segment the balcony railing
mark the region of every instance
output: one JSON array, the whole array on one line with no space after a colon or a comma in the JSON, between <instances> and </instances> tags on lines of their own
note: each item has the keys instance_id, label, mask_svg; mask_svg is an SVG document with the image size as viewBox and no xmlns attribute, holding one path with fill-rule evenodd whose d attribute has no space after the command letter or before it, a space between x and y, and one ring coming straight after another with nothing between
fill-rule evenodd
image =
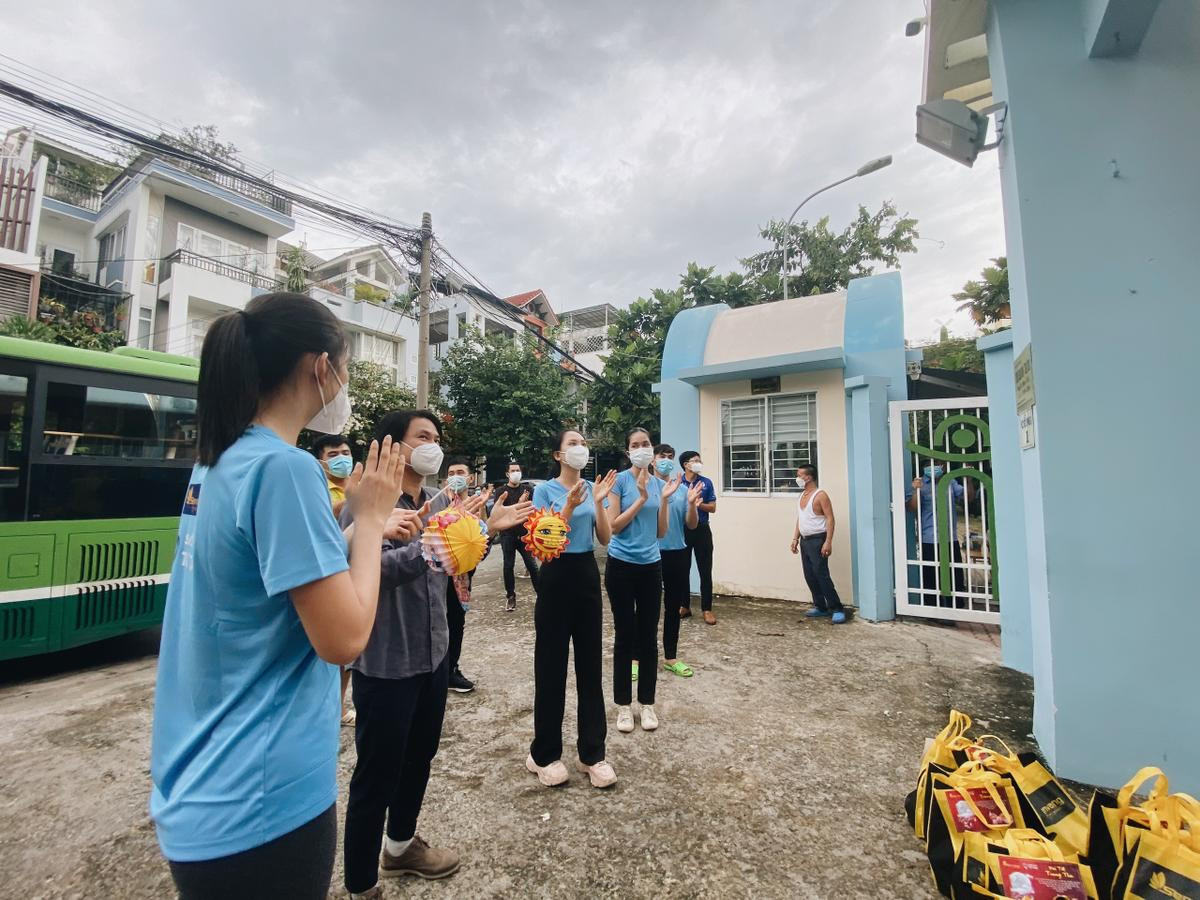
<instances>
[{"instance_id":1,"label":"balcony railing","mask_svg":"<svg viewBox=\"0 0 1200 900\"><path fill-rule=\"evenodd\" d=\"M220 186L261 203L286 216L292 216L292 201L244 179L221 173L200 169L195 173Z\"/></svg>"},{"instance_id":2,"label":"balcony railing","mask_svg":"<svg viewBox=\"0 0 1200 900\"><path fill-rule=\"evenodd\" d=\"M61 313L94 313L106 331L120 328L128 312L132 294L110 289L84 279L43 268L40 282L39 305L44 315L53 315ZM62 308L55 309L54 303Z\"/></svg>"},{"instance_id":3,"label":"balcony railing","mask_svg":"<svg viewBox=\"0 0 1200 900\"><path fill-rule=\"evenodd\" d=\"M45 187L45 196L93 212L99 212L101 204L102 191L84 183L58 175L47 173Z\"/></svg>"},{"instance_id":4,"label":"balcony railing","mask_svg":"<svg viewBox=\"0 0 1200 900\"><path fill-rule=\"evenodd\" d=\"M262 274L234 266L222 261L201 255L189 250L179 249L163 260L163 280L171 277L172 268L176 263L193 267L248 284L253 287L268 291L283 290L284 282Z\"/></svg>"}]
</instances>

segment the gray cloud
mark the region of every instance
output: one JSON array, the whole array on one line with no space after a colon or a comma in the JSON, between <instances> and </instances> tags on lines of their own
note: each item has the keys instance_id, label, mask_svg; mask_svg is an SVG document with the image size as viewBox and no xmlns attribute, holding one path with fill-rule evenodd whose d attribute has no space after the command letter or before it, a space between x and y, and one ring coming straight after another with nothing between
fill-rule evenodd
<instances>
[{"instance_id":1,"label":"gray cloud","mask_svg":"<svg viewBox=\"0 0 1200 900\"><path fill-rule=\"evenodd\" d=\"M925 241L903 265L909 336L930 337L943 319L967 333L949 295L1004 248L995 156L985 157L970 171L915 145L911 132L921 81L922 41L902 38L903 23L922 9L916 0L662 4L512 2L257 4L218 2L202 8L115 1L102 11L51 0L40 15L9 26L9 47L37 48L38 66L178 124L212 121L246 156L407 222L430 210L440 239L495 290L508 294L540 286L560 309L609 300L622 305L657 286L671 286L690 260L727 269L762 246L756 230L769 219L785 217L802 196L880 154L895 154L892 168L822 196L804 212L843 226L859 202L873 208L886 198L918 218ZM346 239L306 223L310 247L341 245Z\"/></svg>"}]
</instances>

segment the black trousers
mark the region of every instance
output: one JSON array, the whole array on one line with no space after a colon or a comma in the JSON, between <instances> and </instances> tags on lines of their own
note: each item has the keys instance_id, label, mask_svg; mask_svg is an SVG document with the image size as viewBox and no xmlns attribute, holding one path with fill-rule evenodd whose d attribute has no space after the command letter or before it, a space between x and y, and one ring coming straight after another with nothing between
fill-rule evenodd
<instances>
[{"instance_id":1,"label":"black trousers","mask_svg":"<svg viewBox=\"0 0 1200 900\"><path fill-rule=\"evenodd\" d=\"M465 628L465 620L466 610L463 609L452 579L447 578L446 604L448 633L448 672L453 672L459 665ZM474 570L468 574L468 585L473 584Z\"/></svg>"},{"instance_id":2,"label":"black trousers","mask_svg":"<svg viewBox=\"0 0 1200 900\"><path fill-rule=\"evenodd\" d=\"M515 598L515 557L519 553L531 580L535 593L538 589L539 573L538 565L522 541L519 533L513 532L503 532L500 537L503 554L503 579L507 598Z\"/></svg>"},{"instance_id":3,"label":"black trousers","mask_svg":"<svg viewBox=\"0 0 1200 900\"><path fill-rule=\"evenodd\" d=\"M578 758L588 766L604 759L607 726L602 684L602 603L599 571L593 553L564 553L542 567L534 613L535 633L534 668L535 693L534 708L534 736L529 752L538 765L544 766L561 758L563 750L562 732L569 651L573 643L577 698L578 736Z\"/></svg>"},{"instance_id":4,"label":"black trousers","mask_svg":"<svg viewBox=\"0 0 1200 900\"><path fill-rule=\"evenodd\" d=\"M606 565L605 584L613 616L615 636L613 654L613 682L614 702L622 707L632 702L632 660L639 661L638 701L646 706L655 703L658 657L657 634L663 587L661 563L634 564L610 557Z\"/></svg>"},{"instance_id":5,"label":"black trousers","mask_svg":"<svg viewBox=\"0 0 1200 900\"><path fill-rule=\"evenodd\" d=\"M413 838L429 777L431 763L438 750L446 705L448 667L445 658L433 672L402 679L378 679L353 671L352 678L354 704L357 712L355 731L357 760L349 787L344 840L345 887L352 892L363 892L375 885L386 816L386 834L397 841Z\"/></svg>"},{"instance_id":6,"label":"black trousers","mask_svg":"<svg viewBox=\"0 0 1200 900\"><path fill-rule=\"evenodd\" d=\"M675 659L677 655L680 626L679 609L689 605L690 593L690 581L691 553L687 548L679 550L664 550L661 554L664 611L662 635L663 659Z\"/></svg>"},{"instance_id":7,"label":"black trousers","mask_svg":"<svg viewBox=\"0 0 1200 900\"><path fill-rule=\"evenodd\" d=\"M937 591L939 587L940 575L940 565L932 564L938 557L939 550L937 544L921 542L921 557L925 564L921 566L922 572L922 587L931 591ZM955 590L961 593L966 593L965 572L961 569L952 569ZM957 541L951 541L952 553L952 561L960 564L963 560L961 544ZM938 595L938 606L949 607L953 605L953 599ZM965 600L958 601L965 605Z\"/></svg>"},{"instance_id":8,"label":"black trousers","mask_svg":"<svg viewBox=\"0 0 1200 900\"><path fill-rule=\"evenodd\" d=\"M713 541L711 529L707 522L701 522L696 529L685 529L685 541L695 559L700 581L701 605L702 611L710 611L713 607L713 585L712 574L713 552ZM682 605L690 609L690 587L687 601ZM690 561L689 563L689 579L690 577Z\"/></svg>"},{"instance_id":9,"label":"black trousers","mask_svg":"<svg viewBox=\"0 0 1200 900\"><path fill-rule=\"evenodd\" d=\"M804 576L812 595L814 606L818 609L833 612L843 611L843 607L829 572L828 558L822 555L821 550L826 537L825 532L814 535L802 537L800 545Z\"/></svg>"},{"instance_id":10,"label":"black trousers","mask_svg":"<svg viewBox=\"0 0 1200 900\"><path fill-rule=\"evenodd\" d=\"M170 870L181 900L250 900L261 897L287 897L299 900L325 900L329 890L336 846L337 817L335 804L306 824L261 846L229 856L198 862L169 862Z\"/></svg>"}]
</instances>

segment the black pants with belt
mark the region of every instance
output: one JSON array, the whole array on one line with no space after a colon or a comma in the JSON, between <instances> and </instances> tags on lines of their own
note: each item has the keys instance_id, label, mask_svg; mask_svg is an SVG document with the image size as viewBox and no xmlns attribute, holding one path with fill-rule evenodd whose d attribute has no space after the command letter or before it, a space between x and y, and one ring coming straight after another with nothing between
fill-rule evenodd
<instances>
[{"instance_id":1,"label":"black pants with belt","mask_svg":"<svg viewBox=\"0 0 1200 900\"><path fill-rule=\"evenodd\" d=\"M327 897L333 869L337 835L336 804L306 824L263 845L229 856L197 862L168 862L180 900L238 900L263 897L286 897L298 900L323 900Z\"/></svg>"},{"instance_id":2,"label":"black pants with belt","mask_svg":"<svg viewBox=\"0 0 1200 900\"><path fill-rule=\"evenodd\" d=\"M447 699L448 660L444 659L434 671L402 679L371 678L355 670L352 675L353 697L356 710L355 743L358 758L349 785L344 844L345 886L350 892L365 892L376 884L386 816L386 836L401 842L414 836L430 773L431 764L439 745Z\"/></svg>"},{"instance_id":3,"label":"black pants with belt","mask_svg":"<svg viewBox=\"0 0 1200 900\"><path fill-rule=\"evenodd\" d=\"M592 552L564 554L542 566L534 613L535 633L534 666L535 695L534 706L534 736L529 752L538 765L545 766L561 758L563 749L562 734L568 660L573 643L577 698L578 738L578 758L589 766L605 759L606 719L602 680L602 602L599 570Z\"/></svg>"},{"instance_id":4,"label":"black pants with belt","mask_svg":"<svg viewBox=\"0 0 1200 900\"><path fill-rule=\"evenodd\" d=\"M446 606L447 611L448 641L448 672L453 672L458 668L460 659L465 629L465 618L466 612L463 608L452 579L447 579ZM468 575L468 586L473 585L474 569Z\"/></svg>"},{"instance_id":5,"label":"black pants with belt","mask_svg":"<svg viewBox=\"0 0 1200 900\"><path fill-rule=\"evenodd\" d=\"M710 611L713 607L713 585L712 570L714 549L711 529L708 522L702 522L694 529L685 529L685 541L695 560L699 576L702 611ZM690 609L690 588L687 601L683 606Z\"/></svg>"},{"instance_id":6,"label":"black pants with belt","mask_svg":"<svg viewBox=\"0 0 1200 900\"><path fill-rule=\"evenodd\" d=\"M663 587L661 563L636 564L623 561L610 556L606 564L605 583L612 611L615 635L613 654L613 680L614 702L624 707L632 702L632 661L639 661L638 700L643 705L654 705L658 664L658 647L657 634Z\"/></svg>"},{"instance_id":7,"label":"black pants with belt","mask_svg":"<svg viewBox=\"0 0 1200 900\"><path fill-rule=\"evenodd\" d=\"M818 609L834 613L843 611L843 607L829 572L828 558L821 554L821 549L826 539L826 532L801 537L800 548L804 575L813 599L813 605Z\"/></svg>"},{"instance_id":8,"label":"black pants with belt","mask_svg":"<svg viewBox=\"0 0 1200 900\"><path fill-rule=\"evenodd\" d=\"M521 539L520 533L516 531L506 531L501 534L501 543L503 554L503 581L506 594L506 598L515 599L515 558L519 554L528 573L535 593L538 588L539 572L538 565Z\"/></svg>"},{"instance_id":9,"label":"black pants with belt","mask_svg":"<svg viewBox=\"0 0 1200 900\"><path fill-rule=\"evenodd\" d=\"M663 658L669 660L677 658L680 623L679 609L689 606L691 554L687 548L676 550L662 550L661 555L664 612L662 634Z\"/></svg>"}]
</instances>

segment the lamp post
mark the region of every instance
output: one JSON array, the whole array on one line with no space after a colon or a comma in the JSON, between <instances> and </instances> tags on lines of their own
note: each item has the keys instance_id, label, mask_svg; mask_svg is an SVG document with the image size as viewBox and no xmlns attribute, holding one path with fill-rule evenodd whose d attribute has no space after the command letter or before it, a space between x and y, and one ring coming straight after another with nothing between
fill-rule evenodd
<instances>
[{"instance_id":1,"label":"lamp post","mask_svg":"<svg viewBox=\"0 0 1200 900\"><path fill-rule=\"evenodd\" d=\"M790 216L785 227L783 239L783 263L781 271L783 282L783 301L788 300L788 276L787 269L788 239L790 227L801 208L810 200L822 193L855 178L865 176L888 166L892 163L892 156L888 155L870 161L863 165L854 173L829 184L815 191L803 199Z\"/></svg>"}]
</instances>

